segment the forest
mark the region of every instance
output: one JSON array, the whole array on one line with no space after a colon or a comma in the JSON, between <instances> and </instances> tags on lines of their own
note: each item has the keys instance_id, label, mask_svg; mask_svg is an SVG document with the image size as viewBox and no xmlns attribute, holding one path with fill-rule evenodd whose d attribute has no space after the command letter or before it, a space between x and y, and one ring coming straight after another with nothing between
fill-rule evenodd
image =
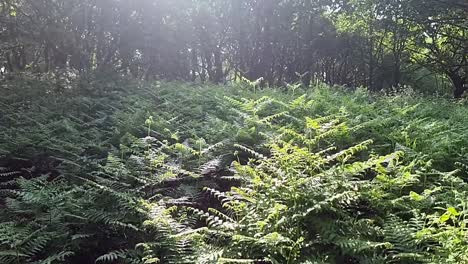
<instances>
[{"instance_id":1,"label":"forest","mask_svg":"<svg viewBox=\"0 0 468 264\"><path fill-rule=\"evenodd\" d=\"M371 264L388 263L417 264L468 264L468 2L464 0L0 0L0 264L193 264Z\"/></svg>"}]
</instances>

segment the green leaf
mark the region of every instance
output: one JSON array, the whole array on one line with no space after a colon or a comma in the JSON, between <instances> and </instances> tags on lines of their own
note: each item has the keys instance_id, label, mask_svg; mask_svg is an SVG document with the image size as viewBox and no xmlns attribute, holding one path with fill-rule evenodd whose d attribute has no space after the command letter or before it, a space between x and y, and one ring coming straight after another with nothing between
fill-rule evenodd
<instances>
[{"instance_id":1,"label":"green leaf","mask_svg":"<svg viewBox=\"0 0 468 264\"><path fill-rule=\"evenodd\" d=\"M10 16L15 17L16 17L17 13L15 8L12 6L10 8L10 14L9 12Z\"/></svg>"},{"instance_id":2,"label":"green leaf","mask_svg":"<svg viewBox=\"0 0 468 264\"><path fill-rule=\"evenodd\" d=\"M449 207L447 210L448 213L450 213L450 215L454 216L458 216L460 213L453 207Z\"/></svg>"},{"instance_id":3,"label":"green leaf","mask_svg":"<svg viewBox=\"0 0 468 264\"><path fill-rule=\"evenodd\" d=\"M413 191L411 191L409 195L412 200L416 201L420 201L424 200L424 196L420 195L417 193Z\"/></svg>"},{"instance_id":4,"label":"green leaf","mask_svg":"<svg viewBox=\"0 0 468 264\"><path fill-rule=\"evenodd\" d=\"M450 219L450 214L445 213L445 214L442 215L439 219L440 222L443 223L444 223Z\"/></svg>"}]
</instances>

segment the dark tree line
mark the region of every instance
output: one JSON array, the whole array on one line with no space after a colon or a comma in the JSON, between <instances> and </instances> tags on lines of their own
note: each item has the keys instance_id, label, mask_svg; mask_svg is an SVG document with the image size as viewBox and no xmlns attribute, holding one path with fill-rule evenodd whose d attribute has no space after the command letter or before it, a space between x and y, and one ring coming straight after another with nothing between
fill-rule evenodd
<instances>
[{"instance_id":1,"label":"dark tree line","mask_svg":"<svg viewBox=\"0 0 468 264\"><path fill-rule=\"evenodd\" d=\"M263 78L262 85L282 85L293 82L321 82L351 86L365 86L372 90L399 88L410 83L410 75L423 68L431 74L442 76L451 81L455 97L460 97L468 87L468 3L464 0L250 0L150 0L146 1L128 0L0 0L0 60L6 73L27 71L45 73L62 69L70 69L84 76L93 72L115 72L137 78L197 81L224 82L242 77L252 80Z\"/></svg>"}]
</instances>

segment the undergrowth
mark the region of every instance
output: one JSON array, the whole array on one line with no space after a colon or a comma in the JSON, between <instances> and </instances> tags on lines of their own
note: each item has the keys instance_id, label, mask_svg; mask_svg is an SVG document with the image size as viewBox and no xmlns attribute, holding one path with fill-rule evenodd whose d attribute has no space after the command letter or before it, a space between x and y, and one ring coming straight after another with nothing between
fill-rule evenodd
<instances>
[{"instance_id":1,"label":"undergrowth","mask_svg":"<svg viewBox=\"0 0 468 264\"><path fill-rule=\"evenodd\" d=\"M149 83L97 81L87 84L86 90L75 88L56 94L47 83L19 80L2 84L0 106L0 263L381 263L468 263L468 204L467 170L468 166L468 109L463 103L412 95L372 95L362 90L351 91L321 86L309 88L291 84L287 89L259 90L255 83L247 82L226 87L158 82Z\"/></svg>"}]
</instances>

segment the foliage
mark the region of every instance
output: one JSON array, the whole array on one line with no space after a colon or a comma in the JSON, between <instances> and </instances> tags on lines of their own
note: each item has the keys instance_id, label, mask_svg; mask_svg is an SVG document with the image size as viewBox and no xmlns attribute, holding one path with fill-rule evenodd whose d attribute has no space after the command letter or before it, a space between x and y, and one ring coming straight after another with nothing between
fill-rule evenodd
<instances>
[{"instance_id":1,"label":"foliage","mask_svg":"<svg viewBox=\"0 0 468 264\"><path fill-rule=\"evenodd\" d=\"M395 152L382 156L368 151L373 142L369 140L347 147L337 145L341 137L347 137L351 129L338 120L305 118L299 131L281 127L265 143L269 150L269 157L244 148L252 157L247 165L236 165L237 174L246 180L247 184L225 193L210 189L205 190L217 198L222 206L221 211L210 209L205 213L199 213L213 231L220 231L209 235L211 242L225 250L216 256L221 264L226 258L235 263L261 260L273 263L305 263L319 259L326 263L442 263L466 263L467 235L466 217L467 183L455 175L465 175L459 171L444 173L431 169L431 163L417 158L407 164L402 157L404 152Z\"/></svg>"},{"instance_id":2,"label":"foliage","mask_svg":"<svg viewBox=\"0 0 468 264\"><path fill-rule=\"evenodd\" d=\"M15 78L19 74L27 74L39 79L48 79L55 82L54 89L62 92L72 79L81 79L85 88L96 73L123 76L147 80L161 79L219 83L259 80L258 87L276 86L291 87L296 82L317 84L321 82L352 87L365 86L373 91L403 89L416 83L407 80L417 75L409 69L420 67L449 81L454 97L462 97L467 85L467 48L466 0L441 1L437 0L322 0L318 1L300 0L199 0L195 1L177 0L151 0L138 2L114 0L0 0L0 70L5 79ZM430 83L424 90L441 93L442 84Z\"/></svg>"},{"instance_id":3,"label":"foliage","mask_svg":"<svg viewBox=\"0 0 468 264\"><path fill-rule=\"evenodd\" d=\"M103 86L110 81L97 79L85 92L78 90L78 82L70 82L72 88L56 93L47 81L35 82L25 79L5 83L2 89L0 120L0 263L355 263L467 263L467 148L467 109L463 102L456 103L440 98L429 98L415 94L374 95L360 88L353 92L337 87L318 86L310 88L300 83L289 89L261 89L254 83L241 83L223 87L180 83L116 81L114 87Z\"/></svg>"}]
</instances>

